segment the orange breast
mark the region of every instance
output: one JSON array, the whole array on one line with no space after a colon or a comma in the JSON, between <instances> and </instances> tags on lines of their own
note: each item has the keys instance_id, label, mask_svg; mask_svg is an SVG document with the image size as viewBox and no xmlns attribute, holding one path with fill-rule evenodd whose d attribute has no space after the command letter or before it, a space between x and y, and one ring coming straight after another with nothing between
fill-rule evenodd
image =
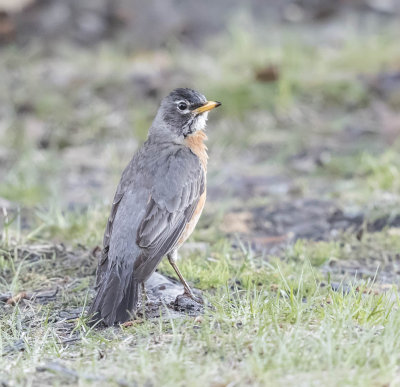
<instances>
[{"instance_id":1,"label":"orange breast","mask_svg":"<svg viewBox=\"0 0 400 387\"><path fill-rule=\"evenodd\" d=\"M208 159L207 148L204 142L207 138L206 134L202 131L199 131L194 134L190 136L185 140L185 144L192 150L192 152L198 156L203 168L206 177L207 167L207 161ZM191 219L187 224L179 240L178 239L177 247L180 247L185 241L192 233L200 217L204 207L206 199L206 187L205 190L201 196L200 195L199 201Z\"/></svg>"},{"instance_id":2,"label":"orange breast","mask_svg":"<svg viewBox=\"0 0 400 387\"><path fill-rule=\"evenodd\" d=\"M200 217L204 207L206 199L206 191L204 191L200 198L197 206L190 221L186 224L185 228L179 240L178 241L177 246L178 248L187 240L194 230L195 227Z\"/></svg>"},{"instance_id":3,"label":"orange breast","mask_svg":"<svg viewBox=\"0 0 400 387\"><path fill-rule=\"evenodd\" d=\"M194 134L189 136L185 140L185 145L189 147L194 154L198 157L202 165L205 172L207 171L207 160L208 162L207 146L203 142L207 140L207 136L204 131L199 131Z\"/></svg>"}]
</instances>

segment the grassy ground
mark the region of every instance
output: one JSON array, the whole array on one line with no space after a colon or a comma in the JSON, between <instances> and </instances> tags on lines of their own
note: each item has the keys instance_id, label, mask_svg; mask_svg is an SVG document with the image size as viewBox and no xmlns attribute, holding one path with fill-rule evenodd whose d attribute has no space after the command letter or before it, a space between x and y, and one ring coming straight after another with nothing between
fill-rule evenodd
<instances>
[{"instance_id":1,"label":"grassy ground","mask_svg":"<svg viewBox=\"0 0 400 387\"><path fill-rule=\"evenodd\" d=\"M398 285L400 269L400 184L398 93L381 79L399 71L400 55L397 27L386 26L361 33L338 23L339 36L325 40L307 31L282 30L280 36L236 27L201 49L182 50L173 45L161 51L130 54L116 44L106 43L91 51L63 45L49 52L39 45L21 51L16 47L3 48L0 58L0 76L4 86L0 91L0 195L3 206L0 262L0 383L7 385L105 385L228 386L245 385L399 385L400 321ZM96 249L101 240L112 194L121 170L146 133L160 97L176 84L194 86L224 105L210 120L209 202L197 230L182 255L181 269L190 282L202 291L208 305L202 316L177 318L167 313L155 319L136 321L130 328L89 329L84 311L91 298L96 262ZM170 267L162 262L160 272L173 277Z\"/></svg>"},{"instance_id":2,"label":"grassy ground","mask_svg":"<svg viewBox=\"0 0 400 387\"><path fill-rule=\"evenodd\" d=\"M50 248L47 254L20 253L19 257L5 255L2 265L8 282L1 287L17 292L28 287L42 290L35 301L27 301L19 306L5 305L1 319L2 379L17 384L40 385L69 383L114 385L241 385L245 384L312 385L383 385L391 381L396 386L400 344L399 331L400 318L397 286L379 286L370 282L345 278L346 284L333 290L321 271L321 265L340 259L352 259L358 252L362 254L364 246L351 240L346 244L327 242L310 244L299 242L279 258L262 258L245 249L232 249L226 240L215 242L209 251L189 255L182 263L182 271L197 287L201 288L208 302L204 315L179 319L164 315L157 319L138 321L130 328L90 329L81 308L87 298L87 286L92 280L95 262L86 251L66 254ZM382 240L379 250L380 257L398 256L399 242L384 232L370 237L374 246ZM39 298L54 296L53 291L43 296L43 288L54 289L56 284L60 291L54 299L48 298L43 306ZM164 264L160 270L172 274Z\"/></svg>"}]
</instances>

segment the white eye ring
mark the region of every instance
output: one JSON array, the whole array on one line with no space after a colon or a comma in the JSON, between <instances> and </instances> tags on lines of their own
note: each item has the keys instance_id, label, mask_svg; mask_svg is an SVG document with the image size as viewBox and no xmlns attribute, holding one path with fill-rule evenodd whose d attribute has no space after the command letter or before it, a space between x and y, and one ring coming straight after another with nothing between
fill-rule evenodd
<instances>
[{"instance_id":1,"label":"white eye ring","mask_svg":"<svg viewBox=\"0 0 400 387\"><path fill-rule=\"evenodd\" d=\"M188 108L188 103L185 101L179 101L178 100L177 105L178 110L182 112L187 110Z\"/></svg>"}]
</instances>

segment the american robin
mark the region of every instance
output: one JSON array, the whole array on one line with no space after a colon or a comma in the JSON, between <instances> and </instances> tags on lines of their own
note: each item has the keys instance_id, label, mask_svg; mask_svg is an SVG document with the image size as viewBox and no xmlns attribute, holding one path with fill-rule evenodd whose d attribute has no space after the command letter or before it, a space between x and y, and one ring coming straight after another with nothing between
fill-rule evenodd
<instances>
[{"instance_id":1,"label":"american robin","mask_svg":"<svg viewBox=\"0 0 400 387\"><path fill-rule=\"evenodd\" d=\"M204 143L207 137L204 131L209 110L221 106L220 102L209 101L199 92L186 88L180 88L173 91L164 99L150 128L147 140L135 154L123 173L115 194L103 241L103 248L97 271L96 288L97 292L89 312L95 322L101 320L108 326L127 321L137 307L139 289L155 270L162 259L166 255L184 287L184 295L198 301L176 265L177 253L178 249L192 233L202 212L206 198L207 147Z\"/></svg>"}]
</instances>

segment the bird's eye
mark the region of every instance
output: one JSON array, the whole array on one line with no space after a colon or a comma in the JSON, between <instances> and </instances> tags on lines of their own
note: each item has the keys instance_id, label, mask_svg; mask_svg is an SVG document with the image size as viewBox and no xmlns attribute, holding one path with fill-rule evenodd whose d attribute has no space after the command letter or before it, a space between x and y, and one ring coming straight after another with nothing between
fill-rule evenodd
<instances>
[{"instance_id":1,"label":"bird's eye","mask_svg":"<svg viewBox=\"0 0 400 387\"><path fill-rule=\"evenodd\" d=\"M180 102L178 105L178 109L182 111L186 110L187 108L187 104L184 102Z\"/></svg>"}]
</instances>

